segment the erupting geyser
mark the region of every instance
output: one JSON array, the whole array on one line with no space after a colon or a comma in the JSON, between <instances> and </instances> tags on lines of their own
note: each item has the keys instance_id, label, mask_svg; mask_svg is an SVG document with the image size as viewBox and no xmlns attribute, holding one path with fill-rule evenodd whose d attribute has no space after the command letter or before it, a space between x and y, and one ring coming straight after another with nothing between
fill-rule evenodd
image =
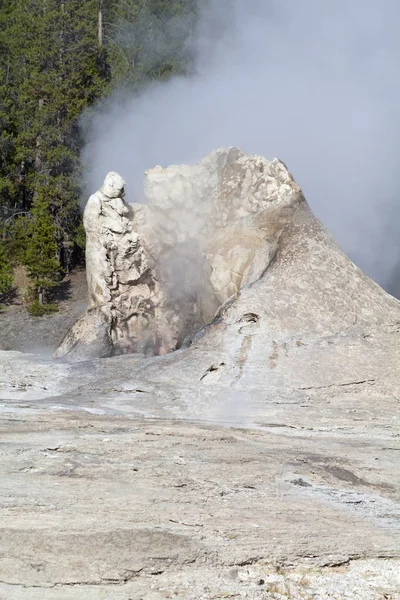
<instances>
[{"instance_id":1,"label":"erupting geyser","mask_svg":"<svg viewBox=\"0 0 400 600\"><path fill-rule=\"evenodd\" d=\"M146 172L145 185L146 205L127 205L124 201L124 180L117 173L109 172L102 187L89 199L84 214L84 224L87 235L86 261L89 292L89 305L85 314L77 321L56 352L56 356L76 360L136 352L150 355L167 353L180 347L184 340L212 321L218 309L244 286L260 278L274 257L283 228L303 199L300 189L282 162L276 159L269 161L259 156L248 156L235 148L215 151L195 166L173 166L166 169L159 167Z\"/></svg>"}]
</instances>

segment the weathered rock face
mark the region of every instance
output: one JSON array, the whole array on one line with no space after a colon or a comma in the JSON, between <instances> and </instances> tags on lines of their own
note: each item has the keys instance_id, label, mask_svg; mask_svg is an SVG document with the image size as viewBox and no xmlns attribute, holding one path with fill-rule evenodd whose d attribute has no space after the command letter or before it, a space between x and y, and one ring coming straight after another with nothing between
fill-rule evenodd
<instances>
[{"instance_id":1,"label":"weathered rock face","mask_svg":"<svg viewBox=\"0 0 400 600\"><path fill-rule=\"evenodd\" d=\"M109 172L101 189L89 199L84 214L84 225L87 235L86 259L89 294L89 305L87 311L76 323L64 339L56 354L56 358L69 354L78 359L109 356L115 354L143 349L151 341L142 334L148 327L152 309L152 296L155 283L138 235L133 230L132 221L128 218L129 210L123 199L125 181L117 173ZM140 332L140 339L136 338Z\"/></svg>"},{"instance_id":2,"label":"weathered rock face","mask_svg":"<svg viewBox=\"0 0 400 600\"><path fill-rule=\"evenodd\" d=\"M89 308L68 334L55 355L78 359L127 353L163 354L180 347L184 339L212 321L217 310L243 287L261 277L276 254L281 233L303 199L300 190L282 162L275 160L270 162L259 156L247 156L237 149L215 151L197 165L153 169L146 173L145 188L147 204L127 206L123 199L125 181L117 174L109 172L102 188L88 200L84 215L84 224L87 235L87 264L89 295Z\"/></svg>"}]
</instances>

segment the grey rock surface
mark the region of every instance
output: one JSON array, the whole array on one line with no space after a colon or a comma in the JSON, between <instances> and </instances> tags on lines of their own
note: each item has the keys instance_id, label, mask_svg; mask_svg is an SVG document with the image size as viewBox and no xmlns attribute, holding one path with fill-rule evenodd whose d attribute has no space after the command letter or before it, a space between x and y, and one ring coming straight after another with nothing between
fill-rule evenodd
<instances>
[{"instance_id":1,"label":"grey rock surface","mask_svg":"<svg viewBox=\"0 0 400 600\"><path fill-rule=\"evenodd\" d=\"M28 353L39 353L43 356L51 357L62 341L65 336L80 316L87 308L87 287L85 271L78 269L65 277L62 283L51 291L51 303L57 303L59 310L39 318L29 315L22 297L27 288L18 287L19 294L7 305L0 312L0 351L18 351ZM21 272L18 268L17 280Z\"/></svg>"},{"instance_id":2,"label":"grey rock surface","mask_svg":"<svg viewBox=\"0 0 400 600\"><path fill-rule=\"evenodd\" d=\"M165 599L213 599L230 597L264 599L343 598L373 600L400 597L400 554L399 439L392 427L386 430L382 420L364 430L361 412L348 411L339 428L327 418L322 429L312 408L309 423L296 424L289 407L269 406L264 425L257 428L233 428L179 420L145 419L126 414L94 414L102 404L93 402L91 412L58 410L48 401L40 405L26 401L2 410L0 572L0 599Z\"/></svg>"},{"instance_id":3,"label":"grey rock surface","mask_svg":"<svg viewBox=\"0 0 400 600\"><path fill-rule=\"evenodd\" d=\"M257 280L246 284L220 307L215 319L188 339L180 350L161 356L126 355L77 363L45 360L18 353L0 352L1 506L0 598L21 599L210 599L216 598L373 600L400 599L400 304L364 275L339 249L299 195L299 202L256 226L261 230L280 231L274 256ZM227 222L220 246L231 250L237 225Z\"/></svg>"}]
</instances>

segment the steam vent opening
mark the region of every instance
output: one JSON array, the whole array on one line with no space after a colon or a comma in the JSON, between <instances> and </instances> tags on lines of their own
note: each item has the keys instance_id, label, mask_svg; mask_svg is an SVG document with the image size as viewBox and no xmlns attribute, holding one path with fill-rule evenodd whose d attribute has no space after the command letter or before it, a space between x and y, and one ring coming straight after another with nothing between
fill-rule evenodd
<instances>
[{"instance_id":1,"label":"steam vent opening","mask_svg":"<svg viewBox=\"0 0 400 600\"><path fill-rule=\"evenodd\" d=\"M87 234L86 255L89 302L88 309L67 334L57 351L55 356L76 360L130 353L141 353L149 356L169 353L188 343L188 339L213 320L218 310L244 286L257 280L264 274L277 252L280 238L293 214L304 201L301 191L283 163L277 159L269 161L260 156L248 156L236 148L216 150L195 166L157 167L146 172L144 190L147 204L127 204L124 199L125 180L115 172L108 173L102 187L88 199L84 214L84 226Z\"/></svg>"}]
</instances>

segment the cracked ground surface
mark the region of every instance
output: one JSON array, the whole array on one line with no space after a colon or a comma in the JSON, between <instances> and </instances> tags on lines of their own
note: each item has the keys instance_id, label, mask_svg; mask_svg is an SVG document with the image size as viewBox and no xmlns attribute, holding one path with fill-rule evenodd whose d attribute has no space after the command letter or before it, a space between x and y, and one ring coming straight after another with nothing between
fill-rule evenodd
<instances>
[{"instance_id":1,"label":"cracked ground surface","mask_svg":"<svg viewBox=\"0 0 400 600\"><path fill-rule=\"evenodd\" d=\"M267 599L343 599L378 600L400 598L400 438L394 429L370 424L368 433L353 412L347 416L347 429L299 430L273 419L256 429L232 427L170 419L146 419L131 415L92 414L84 411L61 410L32 403L3 403L1 413L0 599L5 600L117 599L131 600L242 598Z\"/></svg>"}]
</instances>

